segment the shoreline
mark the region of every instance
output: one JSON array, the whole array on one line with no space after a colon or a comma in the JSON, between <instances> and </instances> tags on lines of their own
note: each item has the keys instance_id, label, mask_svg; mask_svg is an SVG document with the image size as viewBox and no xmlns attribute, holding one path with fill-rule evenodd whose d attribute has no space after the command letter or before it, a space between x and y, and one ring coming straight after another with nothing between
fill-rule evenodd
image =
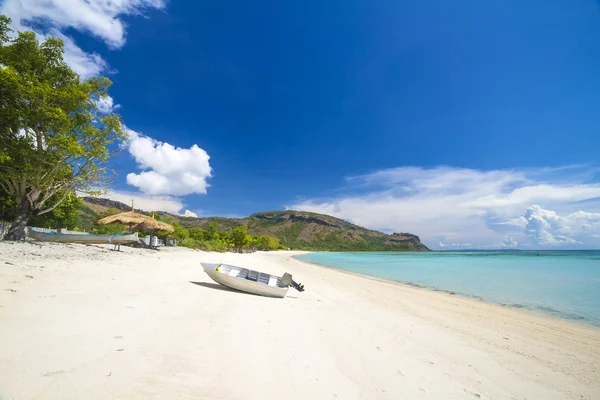
<instances>
[{"instance_id":1,"label":"shoreline","mask_svg":"<svg viewBox=\"0 0 600 400\"><path fill-rule=\"evenodd\" d=\"M594 327L403 284L360 276L292 258L303 252L211 253L171 247L157 252L131 248L116 253L107 246L97 246L0 242L0 398L15 400L41 398L52 400L105 399L151 400L169 398L241 400L310 399L390 400L399 398L420 399L561 399L594 400L600 397L600 331ZM292 289L284 299L273 299L233 291L216 284L203 272L199 262L224 262L278 275L288 272L307 289L300 293Z\"/></svg>"},{"instance_id":2,"label":"shoreline","mask_svg":"<svg viewBox=\"0 0 600 400\"><path fill-rule=\"evenodd\" d=\"M587 322L586 318L582 316L569 314L549 307L541 306L533 307L519 303L511 304L504 303L487 300L481 296L475 295L423 285L415 283L377 277L345 270L341 268L309 261L307 261L296 258L299 255L314 253L306 250L303 254L292 256L296 261L307 264L371 280L412 288L424 290L435 293L440 293L450 296L456 296L466 300L475 301L502 308L525 313L528 315L548 318L552 320L557 320L581 325L585 327L591 327L600 330L600 323Z\"/></svg>"}]
</instances>

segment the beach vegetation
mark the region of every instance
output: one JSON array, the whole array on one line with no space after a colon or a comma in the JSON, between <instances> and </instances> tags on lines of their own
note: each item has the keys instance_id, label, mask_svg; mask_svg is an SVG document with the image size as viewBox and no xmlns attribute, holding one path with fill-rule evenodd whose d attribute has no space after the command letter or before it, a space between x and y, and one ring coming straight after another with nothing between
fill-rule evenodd
<instances>
[{"instance_id":1,"label":"beach vegetation","mask_svg":"<svg viewBox=\"0 0 600 400\"><path fill-rule=\"evenodd\" d=\"M189 231L178 224L172 224L174 231L172 234L172 237L177 240L181 242L184 240L189 238Z\"/></svg>"},{"instance_id":2,"label":"beach vegetation","mask_svg":"<svg viewBox=\"0 0 600 400\"><path fill-rule=\"evenodd\" d=\"M93 233L98 234L121 234L125 233L127 229L127 225L117 224L108 224L104 225L96 225L92 230Z\"/></svg>"},{"instance_id":3,"label":"beach vegetation","mask_svg":"<svg viewBox=\"0 0 600 400\"><path fill-rule=\"evenodd\" d=\"M186 229L178 224L172 224L175 230L173 233L164 235L164 239L176 239L179 246L200 250L221 252L232 251L274 250L280 249L281 245L277 238L267 235L256 236L248 234L246 225L235 228L232 232L220 231L215 223L211 223L202 228L197 227Z\"/></svg>"},{"instance_id":4,"label":"beach vegetation","mask_svg":"<svg viewBox=\"0 0 600 400\"><path fill-rule=\"evenodd\" d=\"M279 241L277 238L267 235L262 235L255 238L255 245L257 249L261 250L270 251L279 249L280 245Z\"/></svg>"},{"instance_id":5,"label":"beach vegetation","mask_svg":"<svg viewBox=\"0 0 600 400\"><path fill-rule=\"evenodd\" d=\"M81 225L81 215L79 211L83 206L83 200L79 197L72 193L67 195L61 203L50 212L34 217L30 220L30 225L43 228L52 228L56 229L63 228L74 230L79 229ZM12 221L16 218L18 209L17 199L5 192L0 187L0 221ZM62 192L58 192L49 200L53 202L56 198L64 196Z\"/></svg>"},{"instance_id":6,"label":"beach vegetation","mask_svg":"<svg viewBox=\"0 0 600 400\"><path fill-rule=\"evenodd\" d=\"M187 217L163 212L157 213L163 221L168 221L176 230L170 234L165 233L156 235L164 239L176 239L182 246L182 240L191 237L190 231L195 239L184 243L187 247L217 251L231 251L276 250L341 251L425 251L429 249L420 242L419 236L405 232L388 234L364 228L341 219L326 215L301 211L288 210L256 213L244 218L204 217ZM127 209L127 204L89 197L84 199L85 204L94 207L100 206ZM245 233L250 240L238 240L238 246L231 237L245 237L238 229L234 235L235 228L246 224ZM83 209L87 214L89 207ZM239 242L244 243L240 249ZM268 240L264 236L274 238ZM277 247L275 240L280 243Z\"/></svg>"},{"instance_id":7,"label":"beach vegetation","mask_svg":"<svg viewBox=\"0 0 600 400\"><path fill-rule=\"evenodd\" d=\"M241 252L245 248L251 247L252 241L252 237L247 233L248 225L240 225L233 229L230 236L231 243L233 244L234 249Z\"/></svg>"},{"instance_id":8,"label":"beach vegetation","mask_svg":"<svg viewBox=\"0 0 600 400\"><path fill-rule=\"evenodd\" d=\"M40 43L34 32L28 31L11 34L9 17L0 15L0 133L0 189L15 201L16 213L4 240L17 240L22 237L25 228L33 219L55 211L64 201L74 201L75 193L95 193L108 183L106 163L114 150L115 145L126 138L118 115L113 112L101 113L98 107L99 101L107 96L111 81L104 77L83 79L69 67L63 58L64 46L62 40L50 36Z\"/></svg>"}]
</instances>

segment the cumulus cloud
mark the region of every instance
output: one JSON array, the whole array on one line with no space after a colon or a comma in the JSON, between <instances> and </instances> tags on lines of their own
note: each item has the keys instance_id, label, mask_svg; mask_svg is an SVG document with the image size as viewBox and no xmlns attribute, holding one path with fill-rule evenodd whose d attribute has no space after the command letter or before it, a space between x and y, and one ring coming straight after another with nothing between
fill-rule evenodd
<instances>
[{"instance_id":1,"label":"cumulus cloud","mask_svg":"<svg viewBox=\"0 0 600 400\"><path fill-rule=\"evenodd\" d=\"M138 164L142 172L138 173L128 173L127 178L127 183L138 188L146 194L179 196L191 194L206 194L208 185L207 179L211 177L212 170L209 163L209 154L195 144L189 148L180 148L140 134L127 128L130 138L128 150Z\"/></svg>"},{"instance_id":2,"label":"cumulus cloud","mask_svg":"<svg viewBox=\"0 0 600 400\"><path fill-rule=\"evenodd\" d=\"M95 101L99 113L104 114L108 114L112 112L120 107L120 105L115 105L112 97L108 95L105 96L100 98Z\"/></svg>"},{"instance_id":3,"label":"cumulus cloud","mask_svg":"<svg viewBox=\"0 0 600 400\"><path fill-rule=\"evenodd\" d=\"M527 224L525 227L525 233L533 238L534 243L543 246L554 246L577 243L577 241L565 235L571 233L570 228L565 222L565 219L558 216L556 212L549 210L542 209L539 205L533 205L526 210L525 217Z\"/></svg>"},{"instance_id":4,"label":"cumulus cloud","mask_svg":"<svg viewBox=\"0 0 600 400\"><path fill-rule=\"evenodd\" d=\"M105 69L107 64L99 55L86 53L69 37L65 36L62 32L72 29L89 34L103 41L110 49L118 49L125 44L126 26L121 17L128 15L139 15L149 9L160 9L165 7L165 1L161 0L63 0L5 0L0 9L0 13L9 16L12 20L12 27L16 30L22 30L33 28L42 38L47 34L60 37L65 43L65 58L77 73L84 77L97 75Z\"/></svg>"},{"instance_id":5,"label":"cumulus cloud","mask_svg":"<svg viewBox=\"0 0 600 400\"><path fill-rule=\"evenodd\" d=\"M589 166L572 166L555 169L551 168L495 170L486 171L443 166L434 168L405 167L383 170L369 174L347 178L347 185L341 189L344 195L322 199L309 199L290 204L286 208L317 212L336 216L364 226L389 232L398 231L408 231L417 234L428 244L435 248L440 247L437 243L469 243L478 248L502 247L506 234L510 235L519 247L531 244L551 243L555 246L573 245L579 242L583 226L591 233L600 233L595 216L600 210L600 185L590 180ZM551 229L535 229L535 223L542 223L535 218L535 213L526 214L527 209L534 204L569 216L561 227L554 229L557 222L547 215ZM580 210L580 204L585 204L587 214L572 214ZM568 234L567 228L574 230L577 234Z\"/></svg>"},{"instance_id":6,"label":"cumulus cloud","mask_svg":"<svg viewBox=\"0 0 600 400\"><path fill-rule=\"evenodd\" d=\"M186 209L183 215L185 217L192 217L196 218L198 217L197 213L191 211Z\"/></svg>"},{"instance_id":7,"label":"cumulus cloud","mask_svg":"<svg viewBox=\"0 0 600 400\"><path fill-rule=\"evenodd\" d=\"M516 247L518 244L519 243L510 236L506 236L502 242L502 246L505 247Z\"/></svg>"}]
</instances>

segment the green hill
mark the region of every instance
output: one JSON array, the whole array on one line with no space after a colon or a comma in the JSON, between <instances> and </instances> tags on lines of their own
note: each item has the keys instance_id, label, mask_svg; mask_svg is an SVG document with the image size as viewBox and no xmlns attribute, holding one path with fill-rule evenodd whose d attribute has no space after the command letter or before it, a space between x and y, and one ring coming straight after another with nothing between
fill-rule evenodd
<instances>
[{"instance_id":1,"label":"green hill","mask_svg":"<svg viewBox=\"0 0 600 400\"><path fill-rule=\"evenodd\" d=\"M306 250L339 251L425 251L430 250L421 243L418 236L408 233L395 233L390 235L361 227L340 219L331 216L308 212L288 210L289 211L273 211L257 213L245 218L234 218L212 217L203 218L185 217L162 212L157 213L162 216L172 218L173 222L181 225L186 228L197 227L201 228L210 223L216 224L220 230L230 231L237 226L244 224L248 226L248 233L255 235L270 235L279 239L283 246L293 249ZM109 208L115 208L126 211L131 208L122 203L106 199L92 198L84 198L85 206L82 212L87 220Z\"/></svg>"}]
</instances>

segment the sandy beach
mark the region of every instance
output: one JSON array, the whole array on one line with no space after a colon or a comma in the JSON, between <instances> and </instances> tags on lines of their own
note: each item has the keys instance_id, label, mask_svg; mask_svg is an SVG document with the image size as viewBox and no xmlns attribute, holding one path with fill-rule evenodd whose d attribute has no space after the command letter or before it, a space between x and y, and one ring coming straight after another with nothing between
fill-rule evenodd
<instances>
[{"instance_id":1,"label":"sandy beach","mask_svg":"<svg viewBox=\"0 0 600 400\"><path fill-rule=\"evenodd\" d=\"M157 251L123 248L122 252L111 251L109 247L97 246L0 242L0 400L42 399L320 399L570 399L600 399L600 329L432 291L360 277L296 261L292 252L241 254L206 253L179 248L168 248ZM287 271L307 287L303 294L291 289L286 299L270 299L227 290L213 283L200 266L200 262L226 262L277 274Z\"/></svg>"}]
</instances>

